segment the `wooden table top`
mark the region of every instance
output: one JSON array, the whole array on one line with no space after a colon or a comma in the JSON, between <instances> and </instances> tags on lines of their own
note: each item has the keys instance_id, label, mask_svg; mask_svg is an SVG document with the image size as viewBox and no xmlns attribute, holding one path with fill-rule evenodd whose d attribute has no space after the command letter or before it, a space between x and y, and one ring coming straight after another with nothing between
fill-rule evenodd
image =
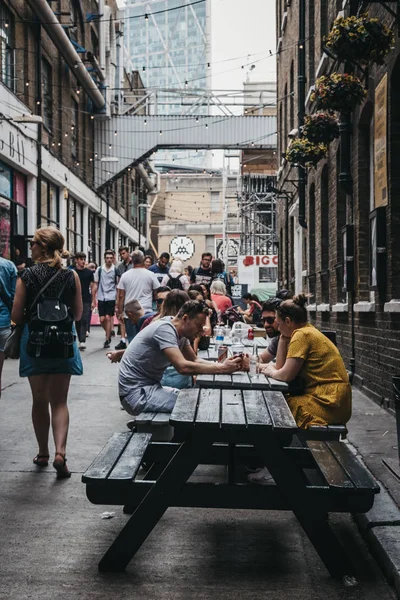
<instances>
[{"instance_id":1,"label":"wooden table top","mask_svg":"<svg viewBox=\"0 0 400 600\"><path fill-rule=\"evenodd\" d=\"M282 393L277 391L218 389L192 389L182 390L179 394L170 419L170 424L176 428L217 429L239 429L248 431L263 428L267 430L277 430L283 432L294 432L297 428L296 423Z\"/></svg>"},{"instance_id":2,"label":"wooden table top","mask_svg":"<svg viewBox=\"0 0 400 600\"><path fill-rule=\"evenodd\" d=\"M262 374L252 376L245 372L239 372L231 374L220 374L216 375L208 374L201 374L196 377L196 387L221 389L223 388L263 390L279 391L284 392L288 392L288 384L266 376Z\"/></svg>"}]
</instances>

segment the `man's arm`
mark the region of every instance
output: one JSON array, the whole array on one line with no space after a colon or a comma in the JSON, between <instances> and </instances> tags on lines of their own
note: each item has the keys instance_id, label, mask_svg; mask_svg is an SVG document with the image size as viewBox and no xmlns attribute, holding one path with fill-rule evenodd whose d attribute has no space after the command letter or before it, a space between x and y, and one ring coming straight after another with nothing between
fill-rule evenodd
<instances>
[{"instance_id":1,"label":"man's arm","mask_svg":"<svg viewBox=\"0 0 400 600\"><path fill-rule=\"evenodd\" d=\"M275 356L268 351L268 349L266 349L259 355L261 360L261 363L268 363L274 360Z\"/></svg>"},{"instance_id":2,"label":"man's arm","mask_svg":"<svg viewBox=\"0 0 400 600\"><path fill-rule=\"evenodd\" d=\"M242 357L229 358L223 363L213 363L209 361L202 362L187 360L179 349L171 347L163 350L164 353L173 366L180 374L185 375L210 374L227 374L235 372L241 369L242 365Z\"/></svg>"},{"instance_id":3,"label":"man's arm","mask_svg":"<svg viewBox=\"0 0 400 600\"><path fill-rule=\"evenodd\" d=\"M116 314L117 318L121 318L123 314L125 297L125 290L118 287L117 291L116 312Z\"/></svg>"},{"instance_id":4,"label":"man's arm","mask_svg":"<svg viewBox=\"0 0 400 600\"><path fill-rule=\"evenodd\" d=\"M293 380L299 373L303 365L304 360L300 358L287 358L283 368L277 369L271 364L267 365L263 370L264 374L280 381L289 382Z\"/></svg>"},{"instance_id":5,"label":"man's arm","mask_svg":"<svg viewBox=\"0 0 400 600\"><path fill-rule=\"evenodd\" d=\"M198 357L190 344L188 345L187 345L183 348L182 353L184 355L185 359L191 361L191 362L202 363L208 363L210 362L206 360Z\"/></svg>"}]
</instances>

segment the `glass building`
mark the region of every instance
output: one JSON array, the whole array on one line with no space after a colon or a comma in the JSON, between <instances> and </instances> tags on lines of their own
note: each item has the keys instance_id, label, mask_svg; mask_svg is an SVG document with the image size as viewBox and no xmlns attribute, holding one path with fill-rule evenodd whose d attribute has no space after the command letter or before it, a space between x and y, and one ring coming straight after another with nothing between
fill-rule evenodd
<instances>
[{"instance_id":1,"label":"glass building","mask_svg":"<svg viewBox=\"0 0 400 600\"><path fill-rule=\"evenodd\" d=\"M188 110L190 106L182 106L180 95L162 91L167 89L182 90L189 92L191 88L210 90L211 74L211 63L210 0L206 0L197 4L191 4L190 0L127 0L124 12L124 39L127 70L139 72L146 89L157 90L157 114L181 115ZM207 152L192 153L187 151L183 153L171 151L158 152L156 161L170 162L174 158L176 162L199 166L205 166ZM207 114L208 106L196 108L196 114Z\"/></svg>"}]
</instances>

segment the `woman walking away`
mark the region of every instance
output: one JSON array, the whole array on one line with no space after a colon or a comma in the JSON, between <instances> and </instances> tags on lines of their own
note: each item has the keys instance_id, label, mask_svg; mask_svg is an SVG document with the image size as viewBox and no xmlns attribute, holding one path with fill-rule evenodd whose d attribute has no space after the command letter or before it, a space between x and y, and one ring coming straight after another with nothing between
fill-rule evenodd
<instances>
[{"instance_id":1,"label":"woman walking away","mask_svg":"<svg viewBox=\"0 0 400 600\"><path fill-rule=\"evenodd\" d=\"M63 250L64 238L56 228L48 227L36 231L31 242L32 259L36 264L31 268L25 270L18 281L11 319L18 324L25 324L22 336L20 354L20 377L28 377L32 393L32 421L38 445L38 454L32 461L39 467L47 467L49 458L48 440L50 425L50 412L55 449L55 457L53 463L58 478L68 478L71 474L66 464L66 446L69 423L67 399L71 375L82 375L82 364L76 341L73 322L80 320L82 313L81 283L76 272L62 267L62 259L69 254Z\"/></svg>"}]
</instances>

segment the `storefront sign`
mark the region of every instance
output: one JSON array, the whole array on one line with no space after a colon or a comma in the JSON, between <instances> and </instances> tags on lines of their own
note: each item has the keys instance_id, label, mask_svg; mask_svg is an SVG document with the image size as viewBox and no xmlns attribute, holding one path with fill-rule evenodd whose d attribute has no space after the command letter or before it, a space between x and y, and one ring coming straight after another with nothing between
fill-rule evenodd
<instances>
[{"instance_id":1,"label":"storefront sign","mask_svg":"<svg viewBox=\"0 0 400 600\"><path fill-rule=\"evenodd\" d=\"M386 74L378 85L375 90L374 119L374 161L375 183L375 207L387 205L388 201L387 164L387 92L388 80Z\"/></svg>"},{"instance_id":2,"label":"storefront sign","mask_svg":"<svg viewBox=\"0 0 400 600\"><path fill-rule=\"evenodd\" d=\"M259 255L253 256L251 255L249 256L242 257L241 262L245 267L259 266L264 267L268 266L271 267L278 267L278 255L265 255L261 256Z\"/></svg>"}]
</instances>

